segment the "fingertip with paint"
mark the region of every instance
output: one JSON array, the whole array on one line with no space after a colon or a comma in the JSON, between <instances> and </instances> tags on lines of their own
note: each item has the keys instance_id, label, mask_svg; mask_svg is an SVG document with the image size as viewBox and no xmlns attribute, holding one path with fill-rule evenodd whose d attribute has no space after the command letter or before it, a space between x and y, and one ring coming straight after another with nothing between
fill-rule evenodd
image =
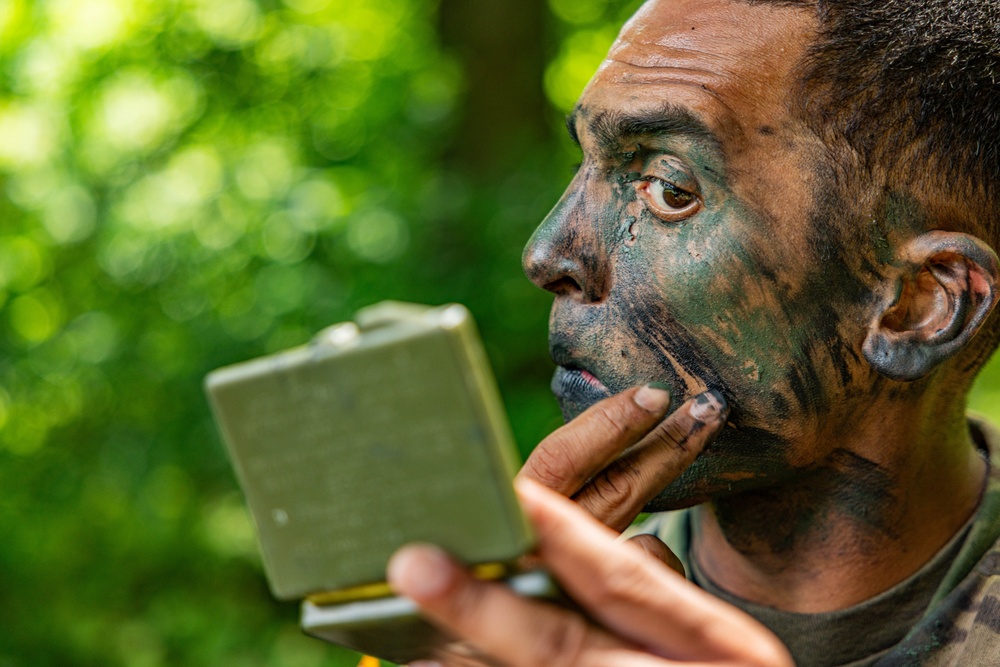
<instances>
[{"instance_id":1,"label":"fingertip with paint","mask_svg":"<svg viewBox=\"0 0 1000 667\"><path fill-rule=\"evenodd\" d=\"M728 404L724 396L718 390L712 389L696 396L690 410L691 416L701 422L708 422L723 419L728 415Z\"/></svg>"},{"instance_id":2,"label":"fingertip with paint","mask_svg":"<svg viewBox=\"0 0 1000 667\"><path fill-rule=\"evenodd\" d=\"M672 401L666 384L655 382L646 385L638 389L634 394L633 399L635 403L648 412L655 414L660 414L665 413Z\"/></svg>"}]
</instances>

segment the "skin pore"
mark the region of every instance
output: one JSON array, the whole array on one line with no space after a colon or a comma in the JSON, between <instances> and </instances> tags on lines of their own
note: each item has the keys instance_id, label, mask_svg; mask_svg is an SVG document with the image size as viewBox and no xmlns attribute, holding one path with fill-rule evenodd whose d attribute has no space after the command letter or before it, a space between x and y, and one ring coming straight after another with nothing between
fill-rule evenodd
<instances>
[{"instance_id":1,"label":"skin pore","mask_svg":"<svg viewBox=\"0 0 1000 667\"><path fill-rule=\"evenodd\" d=\"M911 383L889 381L865 355L873 326L916 327L927 317L884 317L905 289L933 295L933 284L903 278L923 261L905 250L928 228L923 204L901 195L848 191L831 174L827 148L794 112L800 63L817 32L814 10L716 0L650 2L631 20L583 96L569 123L584 152L581 168L524 253L525 270L534 282L556 294L550 324L550 349L560 371L553 384L568 419L600 398L652 380L666 383L677 404L707 389L718 390L731 407L728 426L695 462L648 505L651 510L696 506L693 553L706 575L737 597L791 611L819 612L845 608L882 592L919 569L962 527L977 505L986 469L965 427L963 381L945 367ZM938 301L913 297L914 313L930 312Z\"/></svg>"}]
</instances>

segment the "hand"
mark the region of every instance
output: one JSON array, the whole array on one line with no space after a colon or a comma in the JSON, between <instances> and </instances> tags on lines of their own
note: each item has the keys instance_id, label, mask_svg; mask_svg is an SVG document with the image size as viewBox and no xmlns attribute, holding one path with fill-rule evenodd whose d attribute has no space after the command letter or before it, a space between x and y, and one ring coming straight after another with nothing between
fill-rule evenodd
<instances>
[{"instance_id":1,"label":"hand","mask_svg":"<svg viewBox=\"0 0 1000 667\"><path fill-rule=\"evenodd\" d=\"M536 528L540 559L589 617L543 602L520 597L501 584L474 579L465 569L436 547L417 545L404 548L392 558L387 576L395 591L416 601L428 618L484 654L481 663L523 667L666 667L686 664L709 665L786 667L793 664L786 650L768 630L742 612L705 593L639 549L617 540L615 532L599 523L581 507L524 478L517 483L522 504ZM449 665L463 664L447 656L439 657Z\"/></svg>"},{"instance_id":2,"label":"hand","mask_svg":"<svg viewBox=\"0 0 1000 667\"><path fill-rule=\"evenodd\" d=\"M597 403L539 443L518 474L519 479L532 479L576 501L604 524L617 531L623 531L656 495L683 472L724 427L728 413L726 401L718 391L706 392L689 400L668 417L663 419L670 405L670 393L653 385L630 389ZM638 535L629 541L683 574L683 567L679 559L654 535Z\"/></svg>"}]
</instances>

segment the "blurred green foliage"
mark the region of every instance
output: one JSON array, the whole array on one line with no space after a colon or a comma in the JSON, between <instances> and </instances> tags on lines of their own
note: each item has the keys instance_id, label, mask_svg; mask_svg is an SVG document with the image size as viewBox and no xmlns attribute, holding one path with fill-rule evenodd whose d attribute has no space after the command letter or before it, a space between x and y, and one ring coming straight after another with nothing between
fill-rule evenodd
<instances>
[{"instance_id":1,"label":"blurred green foliage","mask_svg":"<svg viewBox=\"0 0 1000 667\"><path fill-rule=\"evenodd\" d=\"M518 262L523 243L563 187L571 159L564 140L551 140L496 158L519 166L495 178L479 178L448 157L449 141L462 113L466 84L464 65L441 44L436 3L429 0L49 0L0 2L0 266L0 626L0 665L356 665L357 656L299 636L295 606L275 603L266 590L251 529L201 394L201 377L215 367L301 343L326 324L349 318L356 308L384 298L468 304L480 321L522 444L527 448L559 421L546 385L551 369L544 350L548 298L522 278ZM622 11L595 0L552 4L550 69L538 71L557 106L567 106L610 41ZM558 127L558 112L540 122Z\"/></svg>"},{"instance_id":2,"label":"blurred green foliage","mask_svg":"<svg viewBox=\"0 0 1000 667\"><path fill-rule=\"evenodd\" d=\"M548 297L525 281L518 266L522 245L566 183L574 152L558 126L636 2L549 0L547 57L536 74L551 104L548 139L495 156L495 164L516 164L502 174L476 174L463 167L450 144L469 87L464 63L441 43L434 0L0 0L0 345L0 666L17 665L356 665L359 657L298 635L295 605L275 603L266 590L251 530L201 393L201 378L209 369L305 342L318 328L350 317L356 308L384 298L469 304L479 322L524 450L560 422L547 386L551 369L544 349ZM992 369L973 404L990 411L1000 388L1000 374Z\"/></svg>"}]
</instances>

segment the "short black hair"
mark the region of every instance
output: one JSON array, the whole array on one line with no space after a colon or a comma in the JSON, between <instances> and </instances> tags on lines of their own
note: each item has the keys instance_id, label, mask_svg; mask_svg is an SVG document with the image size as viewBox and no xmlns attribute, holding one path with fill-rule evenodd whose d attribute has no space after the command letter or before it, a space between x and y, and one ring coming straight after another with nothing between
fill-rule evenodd
<instances>
[{"instance_id":1,"label":"short black hair","mask_svg":"<svg viewBox=\"0 0 1000 667\"><path fill-rule=\"evenodd\" d=\"M980 214L997 214L996 182L1000 177L1000 0L746 0L754 4L815 8L821 31L803 67L804 104L808 115L823 132L836 132L871 169L919 171L930 167L952 182L963 185L978 202L971 202ZM985 240L996 246L1000 243L1000 228L992 224Z\"/></svg>"},{"instance_id":2,"label":"short black hair","mask_svg":"<svg viewBox=\"0 0 1000 667\"><path fill-rule=\"evenodd\" d=\"M802 94L798 96L804 117L831 150L835 169L852 186L864 184L886 187L885 196L914 195L923 190L956 200L968 218L927 222L976 235L1000 251L1000 26L1000 0L741 0L750 4L799 8L817 13L819 35L800 67ZM1000 308L965 355L964 370L978 371L1000 341Z\"/></svg>"}]
</instances>

